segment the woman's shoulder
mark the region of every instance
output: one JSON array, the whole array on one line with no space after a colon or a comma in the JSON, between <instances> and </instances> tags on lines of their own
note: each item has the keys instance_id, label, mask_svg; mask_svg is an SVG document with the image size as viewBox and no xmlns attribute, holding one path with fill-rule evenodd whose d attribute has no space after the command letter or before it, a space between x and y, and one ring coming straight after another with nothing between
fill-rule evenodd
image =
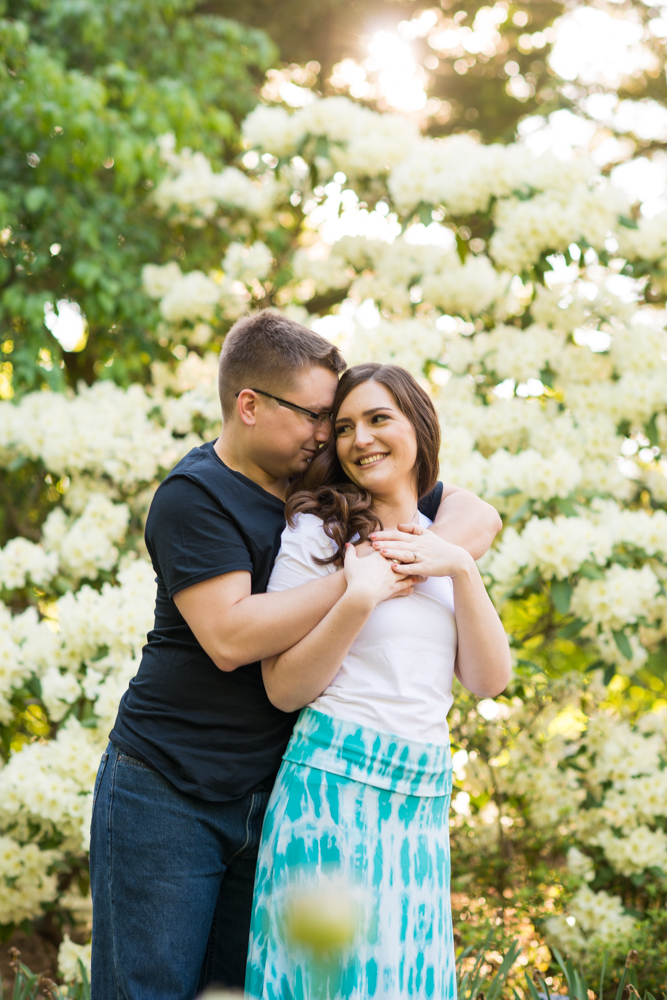
<instances>
[{"instance_id":1,"label":"woman's shoulder","mask_svg":"<svg viewBox=\"0 0 667 1000\"><path fill-rule=\"evenodd\" d=\"M287 524L282 534L280 547L275 566L275 571L288 564L304 566L317 570L317 575L324 575L336 568L328 564L320 565L316 560L327 559L333 554L332 542L325 533L322 518L310 513L300 513L294 518L292 524Z\"/></svg>"},{"instance_id":2,"label":"woman's shoulder","mask_svg":"<svg viewBox=\"0 0 667 1000\"><path fill-rule=\"evenodd\" d=\"M315 514L302 512L294 515L292 524L287 523L286 531L295 534L302 534L313 535L324 531L324 524L323 519Z\"/></svg>"},{"instance_id":3,"label":"woman's shoulder","mask_svg":"<svg viewBox=\"0 0 667 1000\"><path fill-rule=\"evenodd\" d=\"M292 524L287 523L283 536L283 546L287 540L293 545L303 545L312 548L315 544L318 548L330 550L331 541L324 531L324 523L322 518L312 513L299 513L294 516Z\"/></svg>"}]
</instances>

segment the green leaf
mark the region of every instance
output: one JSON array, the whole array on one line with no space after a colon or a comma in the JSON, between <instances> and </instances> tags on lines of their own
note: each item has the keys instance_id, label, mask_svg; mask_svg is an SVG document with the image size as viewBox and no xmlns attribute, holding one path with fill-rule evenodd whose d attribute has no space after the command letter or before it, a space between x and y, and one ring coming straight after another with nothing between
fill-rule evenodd
<instances>
[{"instance_id":1,"label":"green leaf","mask_svg":"<svg viewBox=\"0 0 667 1000\"><path fill-rule=\"evenodd\" d=\"M570 639L577 635L585 626L586 622L580 618L576 618L559 630L557 634L559 638Z\"/></svg>"},{"instance_id":2,"label":"green leaf","mask_svg":"<svg viewBox=\"0 0 667 1000\"><path fill-rule=\"evenodd\" d=\"M540 673L542 672L539 666L532 661L522 658L517 658L517 665L526 667L530 668L531 672L535 672Z\"/></svg>"},{"instance_id":3,"label":"green leaf","mask_svg":"<svg viewBox=\"0 0 667 1000\"><path fill-rule=\"evenodd\" d=\"M650 445L654 447L658 445L659 441L659 437L657 425L657 414L653 414L651 420L644 424L645 433Z\"/></svg>"},{"instance_id":4,"label":"green leaf","mask_svg":"<svg viewBox=\"0 0 667 1000\"><path fill-rule=\"evenodd\" d=\"M608 686L613 678L616 674L616 668L614 664L607 666L604 672L603 677L603 682L605 686Z\"/></svg>"},{"instance_id":5,"label":"green leaf","mask_svg":"<svg viewBox=\"0 0 667 1000\"><path fill-rule=\"evenodd\" d=\"M604 987L604 983L609 953L606 949L603 955L601 971L600 975L599 994L599 1000L603 1000Z\"/></svg>"},{"instance_id":6,"label":"green leaf","mask_svg":"<svg viewBox=\"0 0 667 1000\"><path fill-rule=\"evenodd\" d=\"M617 647L621 653L626 659L631 660L633 656L631 644L626 634L623 630L613 630L613 636Z\"/></svg>"},{"instance_id":7,"label":"green leaf","mask_svg":"<svg viewBox=\"0 0 667 1000\"><path fill-rule=\"evenodd\" d=\"M498 1000L501 994L501 991L511 970L519 956L522 950L519 943L516 939L510 946L496 974L487 988L486 995L487 1000Z\"/></svg>"},{"instance_id":8,"label":"green leaf","mask_svg":"<svg viewBox=\"0 0 667 1000\"><path fill-rule=\"evenodd\" d=\"M638 224L635 220L630 218L626 216L621 215L618 220L620 225L626 228L631 229L638 229Z\"/></svg>"},{"instance_id":9,"label":"green leaf","mask_svg":"<svg viewBox=\"0 0 667 1000\"><path fill-rule=\"evenodd\" d=\"M526 983L528 989L528 993L532 1000L541 1000L540 994L536 987L534 982L527 972L525 975Z\"/></svg>"},{"instance_id":10,"label":"green leaf","mask_svg":"<svg viewBox=\"0 0 667 1000\"><path fill-rule=\"evenodd\" d=\"M418 208L417 213L419 220L424 226L428 226L432 221L432 209L430 205L423 203L421 203Z\"/></svg>"},{"instance_id":11,"label":"green leaf","mask_svg":"<svg viewBox=\"0 0 667 1000\"><path fill-rule=\"evenodd\" d=\"M580 575L588 579L593 579L595 580L604 578L604 574L598 566L592 562L586 561L580 566L579 571Z\"/></svg>"},{"instance_id":12,"label":"green leaf","mask_svg":"<svg viewBox=\"0 0 667 1000\"><path fill-rule=\"evenodd\" d=\"M24 198L24 202L27 209L30 213L37 213L50 199L50 194L47 188L43 187L33 187L27 191Z\"/></svg>"},{"instance_id":13,"label":"green leaf","mask_svg":"<svg viewBox=\"0 0 667 1000\"><path fill-rule=\"evenodd\" d=\"M556 498L555 503L558 508L565 516L570 517L578 516L578 512L571 499L565 498Z\"/></svg>"},{"instance_id":14,"label":"green leaf","mask_svg":"<svg viewBox=\"0 0 667 1000\"><path fill-rule=\"evenodd\" d=\"M509 520L509 524L513 524L519 521L529 513L531 513L533 508L533 499L527 499Z\"/></svg>"},{"instance_id":15,"label":"green leaf","mask_svg":"<svg viewBox=\"0 0 667 1000\"><path fill-rule=\"evenodd\" d=\"M626 962L621 979L619 983L616 995L614 1000L621 1000L621 999L625 985L628 969L627 962Z\"/></svg>"},{"instance_id":16,"label":"green leaf","mask_svg":"<svg viewBox=\"0 0 667 1000\"><path fill-rule=\"evenodd\" d=\"M560 614L565 615L569 612L573 588L568 580L553 580L551 584L551 593L554 605Z\"/></svg>"}]
</instances>

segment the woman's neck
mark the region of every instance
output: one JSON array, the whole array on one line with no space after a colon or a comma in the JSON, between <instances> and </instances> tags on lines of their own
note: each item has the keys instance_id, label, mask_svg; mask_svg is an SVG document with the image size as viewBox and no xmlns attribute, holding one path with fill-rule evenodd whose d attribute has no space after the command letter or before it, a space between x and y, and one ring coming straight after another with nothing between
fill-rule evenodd
<instances>
[{"instance_id":1,"label":"woman's neck","mask_svg":"<svg viewBox=\"0 0 667 1000\"><path fill-rule=\"evenodd\" d=\"M373 496L372 509L381 521L385 530L390 530L396 528L398 524L411 522L417 520L418 508L418 495L411 484L402 488L398 488L390 494L379 496Z\"/></svg>"}]
</instances>

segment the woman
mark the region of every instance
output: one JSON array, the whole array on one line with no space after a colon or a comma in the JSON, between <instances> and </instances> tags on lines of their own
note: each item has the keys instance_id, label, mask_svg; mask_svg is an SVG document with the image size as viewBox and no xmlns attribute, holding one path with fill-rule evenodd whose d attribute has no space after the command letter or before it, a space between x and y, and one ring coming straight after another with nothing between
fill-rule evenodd
<instances>
[{"instance_id":1,"label":"woman","mask_svg":"<svg viewBox=\"0 0 667 1000\"><path fill-rule=\"evenodd\" d=\"M291 649L262 663L267 695L284 712L304 707L286 752L266 813L258 862L246 990L251 997L273 1000L301 997L456 997L449 887L448 811L451 791L451 767L447 721L454 672L473 693L487 697L502 692L510 676L510 656L505 634L472 558L463 549L443 541L427 530L431 522L418 512L418 500L435 486L440 434L434 406L414 378L401 367L367 363L348 370L341 378L332 413L334 436L313 461L287 503L287 524L268 590L286 589L333 571L343 557L348 590L317 627ZM289 936L289 914L295 898L310 886L342 885L362 907L361 929L352 949L323 972ZM400 525L411 525L393 543L372 538L375 531ZM375 550L362 559L351 543L368 540Z\"/></svg>"}]
</instances>

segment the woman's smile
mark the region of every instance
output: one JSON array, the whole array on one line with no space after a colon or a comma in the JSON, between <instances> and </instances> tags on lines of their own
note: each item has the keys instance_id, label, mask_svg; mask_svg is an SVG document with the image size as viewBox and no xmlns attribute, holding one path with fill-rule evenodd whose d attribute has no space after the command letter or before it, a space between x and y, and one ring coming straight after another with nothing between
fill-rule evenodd
<instances>
[{"instance_id":1,"label":"woman's smile","mask_svg":"<svg viewBox=\"0 0 667 1000\"><path fill-rule=\"evenodd\" d=\"M354 463L362 467L366 467L370 465L378 463L388 456L389 452L378 452L368 455L359 457Z\"/></svg>"}]
</instances>

